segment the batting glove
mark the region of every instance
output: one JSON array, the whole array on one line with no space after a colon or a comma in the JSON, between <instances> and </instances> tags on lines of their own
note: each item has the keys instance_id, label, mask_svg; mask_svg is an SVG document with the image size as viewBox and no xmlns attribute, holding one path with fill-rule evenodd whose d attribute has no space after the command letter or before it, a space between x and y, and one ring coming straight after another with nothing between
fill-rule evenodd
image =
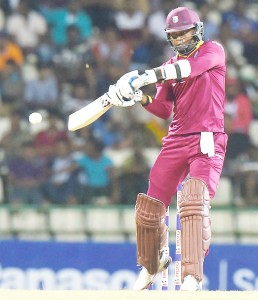
<instances>
[{"instance_id":1,"label":"batting glove","mask_svg":"<svg viewBox=\"0 0 258 300\"><path fill-rule=\"evenodd\" d=\"M127 73L120 78L116 83L117 93L121 94L123 97L128 98L132 97L137 87L135 87L134 82L138 81L140 78L139 72L136 70L128 73Z\"/></svg>"},{"instance_id":2,"label":"batting glove","mask_svg":"<svg viewBox=\"0 0 258 300\"><path fill-rule=\"evenodd\" d=\"M136 103L137 102L141 102L143 96L143 92L139 89L135 91L133 95L132 100L133 101Z\"/></svg>"},{"instance_id":3,"label":"batting glove","mask_svg":"<svg viewBox=\"0 0 258 300\"><path fill-rule=\"evenodd\" d=\"M125 107L133 106L135 103L141 101L142 97L142 91L140 90L135 91L134 93L127 98L123 97L117 88L116 85L110 85L108 92L106 94L109 99L109 102L112 104L116 106Z\"/></svg>"}]
</instances>

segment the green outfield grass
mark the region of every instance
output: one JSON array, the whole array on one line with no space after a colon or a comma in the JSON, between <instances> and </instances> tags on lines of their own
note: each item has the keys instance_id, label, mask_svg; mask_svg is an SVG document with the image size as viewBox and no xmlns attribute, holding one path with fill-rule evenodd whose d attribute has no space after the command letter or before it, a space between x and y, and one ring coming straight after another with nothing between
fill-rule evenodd
<instances>
[{"instance_id":1,"label":"green outfield grass","mask_svg":"<svg viewBox=\"0 0 258 300\"><path fill-rule=\"evenodd\" d=\"M254 300L258 299L258 291L244 291L246 292L238 291L209 291L187 292L163 291L130 291L126 290L122 291L39 291L41 290L33 291L5 290L0 290L0 299L3 300Z\"/></svg>"}]
</instances>

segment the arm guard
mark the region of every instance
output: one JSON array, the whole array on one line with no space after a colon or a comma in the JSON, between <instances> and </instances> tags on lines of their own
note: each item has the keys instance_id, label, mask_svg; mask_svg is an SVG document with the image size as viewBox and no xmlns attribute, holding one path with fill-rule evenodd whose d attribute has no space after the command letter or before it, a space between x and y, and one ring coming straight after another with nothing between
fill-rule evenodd
<instances>
[{"instance_id":1,"label":"arm guard","mask_svg":"<svg viewBox=\"0 0 258 300\"><path fill-rule=\"evenodd\" d=\"M166 80L176 80L180 81L183 78L187 78L191 73L191 66L188 60L184 59L185 60L180 60L172 64L167 64L150 70L146 70L145 73L140 76L132 82L132 87L133 85L134 89L138 89L146 85Z\"/></svg>"}]
</instances>

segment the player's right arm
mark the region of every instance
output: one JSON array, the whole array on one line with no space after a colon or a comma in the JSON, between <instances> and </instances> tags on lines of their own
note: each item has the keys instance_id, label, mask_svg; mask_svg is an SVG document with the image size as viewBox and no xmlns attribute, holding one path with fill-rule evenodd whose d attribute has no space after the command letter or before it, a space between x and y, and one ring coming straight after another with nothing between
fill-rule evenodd
<instances>
[{"instance_id":1,"label":"player's right arm","mask_svg":"<svg viewBox=\"0 0 258 300\"><path fill-rule=\"evenodd\" d=\"M171 116L173 107L173 102L174 96L173 96L171 87L168 84L165 83L161 84L156 84L157 91L155 97L152 97L148 95L143 95L141 103L144 108L149 112L158 117L162 119L167 119Z\"/></svg>"}]
</instances>

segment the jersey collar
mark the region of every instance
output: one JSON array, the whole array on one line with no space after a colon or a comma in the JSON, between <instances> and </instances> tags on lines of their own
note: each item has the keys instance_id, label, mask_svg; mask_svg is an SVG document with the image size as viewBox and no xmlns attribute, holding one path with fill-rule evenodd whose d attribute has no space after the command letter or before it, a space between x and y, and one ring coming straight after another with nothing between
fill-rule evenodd
<instances>
[{"instance_id":1,"label":"jersey collar","mask_svg":"<svg viewBox=\"0 0 258 300\"><path fill-rule=\"evenodd\" d=\"M181 55L178 53L177 54L177 58L188 58L189 57L197 51L204 42L205 41L199 41L196 46L196 47L193 52L192 52L188 55L187 56Z\"/></svg>"}]
</instances>

